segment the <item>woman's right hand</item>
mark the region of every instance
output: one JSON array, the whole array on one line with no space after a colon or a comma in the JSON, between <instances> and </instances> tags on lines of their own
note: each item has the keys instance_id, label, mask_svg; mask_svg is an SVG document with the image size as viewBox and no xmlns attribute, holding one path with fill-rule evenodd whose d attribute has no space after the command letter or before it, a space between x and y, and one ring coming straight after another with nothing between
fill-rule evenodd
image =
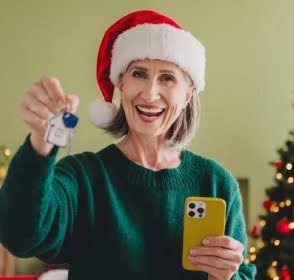
<instances>
[{"instance_id":1,"label":"woman's right hand","mask_svg":"<svg viewBox=\"0 0 294 280\"><path fill-rule=\"evenodd\" d=\"M20 114L24 122L30 127L31 131L30 139L32 147L40 154L45 156L49 154L53 147L53 145L46 142L44 138L46 132L48 119L61 112L66 111L71 113L75 113L79 103L78 96L66 94L62 88L60 81L56 77L45 76L33 84L27 91L21 103Z\"/></svg>"}]
</instances>

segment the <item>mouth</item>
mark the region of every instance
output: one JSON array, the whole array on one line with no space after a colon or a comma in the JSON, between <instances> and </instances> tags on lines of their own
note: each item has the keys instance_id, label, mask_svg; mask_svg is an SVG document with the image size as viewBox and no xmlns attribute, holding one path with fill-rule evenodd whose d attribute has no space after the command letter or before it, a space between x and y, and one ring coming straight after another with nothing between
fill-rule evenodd
<instances>
[{"instance_id":1,"label":"mouth","mask_svg":"<svg viewBox=\"0 0 294 280\"><path fill-rule=\"evenodd\" d=\"M147 117L156 117L161 115L166 110L163 108L152 108L140 105L137 105L135 106L138 113Z\"/></svg>"}]
</instances>

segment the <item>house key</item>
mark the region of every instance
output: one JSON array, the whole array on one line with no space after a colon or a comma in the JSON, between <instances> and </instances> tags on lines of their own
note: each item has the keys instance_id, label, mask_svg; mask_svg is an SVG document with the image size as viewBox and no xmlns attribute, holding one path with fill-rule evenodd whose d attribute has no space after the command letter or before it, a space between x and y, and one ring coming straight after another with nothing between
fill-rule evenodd
<instances>
[{"instance_id":1,"label":"house key","mask_svg":"<svg viewBox=\"0 0 294 280\"><path fill-rule=\"evenodd\" d=\"M68 154L70 152L70 148L71 140L74 134L74 129L76 126L78 122L78 117L71 113L67 112L62 112L49 119L48 122L47 129L44 137L45 141L54 145L62 147L67 147L68 151L67 150Z\"/></svg>"}]
</instances>

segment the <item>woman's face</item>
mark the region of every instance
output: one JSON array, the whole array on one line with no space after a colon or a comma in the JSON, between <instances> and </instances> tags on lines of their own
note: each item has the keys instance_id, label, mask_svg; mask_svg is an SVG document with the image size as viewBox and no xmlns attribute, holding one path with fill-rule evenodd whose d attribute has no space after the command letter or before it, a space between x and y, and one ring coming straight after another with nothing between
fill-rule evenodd
<instances>
[{"instance_id":1,"label":"woman's face","mask_svg":"<svg viewBox=\"0 0 294 280\"><path fill-rule=\"evenodd\" d=\"M153 136L157 136L164 135L179 115L181 111L188 103L192 96L194 87L191 84L186 74L178 67L174 64L169 62L158 60L150 60L149 59L136 61L131 63L126 71L122 76L119 87L122 103L126 116L127 121L131 132Z\"/></svg>"}]
</instances>

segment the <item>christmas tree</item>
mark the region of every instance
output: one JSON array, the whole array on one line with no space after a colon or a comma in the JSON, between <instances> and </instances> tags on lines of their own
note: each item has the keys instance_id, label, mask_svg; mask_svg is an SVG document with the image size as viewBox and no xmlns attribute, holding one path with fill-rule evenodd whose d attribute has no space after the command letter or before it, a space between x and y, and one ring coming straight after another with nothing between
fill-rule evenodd
<instances>
[{"instance_id":1,"label":"christmas tree","mask_svg":"<svg viewBox=\"0 0 294 280\"><path fill-rule=\"evenodd\" d=\"M263 280L271 279L276 280L294 280L294 131L289 131L289 137L284 146L277 151L278 158L270 163L275 170L274 185L266 189L267 198L263 203L264 213L259 216L259 220L257 224L253 226L249 233L252 241L249 248L248 261L256 265L257 271L256 280Z\"/></svg>"}]
</instances>

